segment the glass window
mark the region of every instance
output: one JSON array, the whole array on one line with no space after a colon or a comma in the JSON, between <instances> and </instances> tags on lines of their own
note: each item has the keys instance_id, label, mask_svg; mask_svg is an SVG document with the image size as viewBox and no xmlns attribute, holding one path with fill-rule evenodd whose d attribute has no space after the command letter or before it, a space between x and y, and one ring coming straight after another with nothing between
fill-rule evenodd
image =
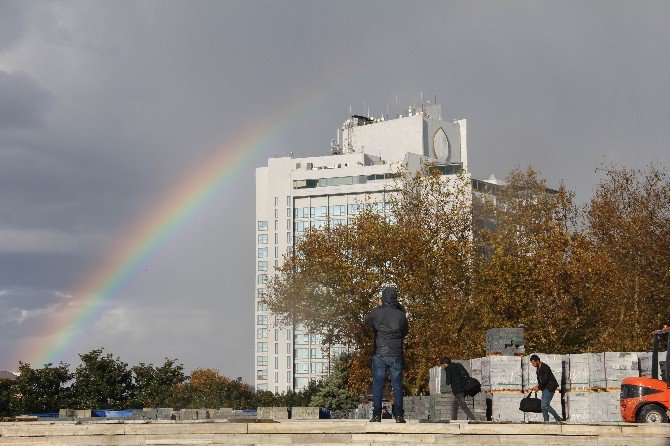
<instances>
[{"instance_id":1,"label":"glass window","mask_svg":"<svg viewBox=\"0 0 670 446\"><path fill-rule=\"evenodd\" d=\"M258 342L257 345L257 352L267 352L268 350L268 346L267 342Z\"/></svg>"},{"instance_id":2,"label":"glass window","mask_svg":"<svg viewBox=\"0 0 670 446\"><path fill-rule=\"evenodd\" d=\"M306 330L306 325L302 323L299 323L295 325L295 330L300 331L302 331Z\"/></svg>"},{"instance_id":3,"label":"glass window","mask_svg":"<svg viewBox=\"0 0 670 446\"><path fill-rule=\"evenodd\" d=\"M279 200L278 202L278 197L274 197L274 200L275 206L278 206Z\"/></svg>"},{"instance_id":4,"label":"glass window","mask_svg":"<svg viewBox=\"0 0 670 446\"><path fill-rule=\"evenodd\" d=\"M311 342L314 344L318 344L318 345L322 344L323 340L323 336L322 335L314 334L312 335L311 336Z\"/></svg>"},{"instance_id":5,"label":"glass window","mask_svg":"<svg viewBox=\"0 0 670 446\"><path fill-rule=\"evenodd\" d=\"M262 383L257 385L257 390L262 391L267 391L267 385L266 383Z\"/></svg>"},{"instance_id":6,"label":"glass window","mask_svg":"<svg viewBox=\"0 0 670 446\"><path fill-rule=\"evenodd\" d=\"M295 229L295 231L299 232L303 232L307 230L309 223L306 221L295 221L294 225Z\"/></svg>"},{"instance_id":7,"label":"glass window","mask_svg":"<svg viewBox=\"0 0 670 446\"><path fill-rule=\"evenodd\" d=\"M287 343L286 346L286 351L287 353L291 353L292 352L292 348L291 343Z\"/></svg>"},{"instance_id":8,"label":"glass window","mask_svg":"<svg viewBox=\"0 0 670 446\"><path fill-rule=\"evenodd\" d=\"M260 380L267 380L267 370L265 369L258 369L257 372L257 379Z\"/></svg>"},{"instance_id":9,"label":"glass window","mask_svg":"<svg viewBox=\"0 0 670 446\"><path fill-rule=\"evenodd\" d=\"M358 204L349 204L348 207L348 214L351 215L356 215L360 213L360 205Z\"/></svg>"},{"instance_id":10,"label":"glass window","mask_svg":"<svg viewBox=\"0 0 670 446\"><path fill-rule=\"evenodd\" d=\"M334 358L341 355L341 354L345 353L346 349L342 347L335 347L331 349L331 356Z\"/></svg>"},{"instance_id":11,"label":"glass window","mask_svg":"<svg viewBox=\"0 0 670 446\"><path fill-rule=\"evenodd\" d=\"M323 217L327 216L328 208L327 206L318 206L316 207L312 207L310 211L310 216L313 217Z\"/></svg>"},{"instance_id":12,"label":"glass window","mask_svg":"<svg viewBox=\"0 0 670 446\"><path fill-rule=\"evenodd\" d=\"M311 227L317 230L321 230L325 228L326 226L326 220L312 220L311 223Z\"/></svg>"},{"instance_id":13,"label":"glass window","mask_svg":"<svg viewBox=\"0 0 670 446\"><path fill-rule=\"evenodd\" d=\"M268 227L268 222L266 221L258 221L258 230L261 231L267 231Z\"/></svg>"},{"instance_id":14,"label":"glass window","mask_svg":"<svg viewBox=\"0 0 670 446\"><path fill-rule=\"evenodd\" d=\"M278 343L275 343L274 347L275 349L275 354L278 354Z\"/></svg>"},{"instance_id":15,"label":"glass window","mask_svg":"<svg viewBox=\"0 0 670 446\"><path fill-rule=\"evenodd\" d=\"M277 231L278 229L278 220L274 220L274 230Z\"/></svg>"},{"instance_id":16,"label":"glass window","mask_svg":"<svg viewBox=\"0 0 670 446\"><path fill-rule=\"evenodd\" d=\"M268 357L266 356L258 356L257 359L257 366L267 366L268 362Z\"/></svg>"},{"instance_id":17,"label":"glass window","mask_svg":"<svg viewBox=\"0 0 670 446\"><path fill-rule=\"evenodd\" d=\"M279 243L279 240L278 233L275 233L274 236L274 243L277 244Z\"/></svg>"},{"instance_id":18,"label":"glass window","mask_svg":"<svg viewBox=\"0 0 670 446\"><path fill-rule=\"evenodd\" d=\"M330 207L330 215L333 216L342 216L346 215L346 206L344 205L335 205Z\"/></svg>"},{"instance_id":19,"label":"glass window","mask_svg":"<svg viewBox=\"0 0 670 446\"><path fill-rule=\"evenodd\" d=\"M287 371L287 381L286 381L289 385L292 381L291 371Z\"/></svg>"},{"instance_id":20,"label":"glass window","mask_svg":"<svg viewBox=\"0 0 670 446\"><path fill-rule=\"evenodd\" d=\"M274 360L274 366L275 370L278 369L278 357L275 357Z\"/></svg>"},{"instance_id":21,"label":"glass window","mask_svg":"<svg viewBox=\"0 0 670 446\"><path fill-rule=\"evenodd\" d=\"M268 335L268 329L266 328L257 328L257 339L267 339Z\"/></svg>"},{"instance_id":22,"label":"glass window","mask_svg":"<svg viewBox=\"0 0 670 446\"><path fill-rule=\"evenodd\" d=\"M299 390L305 387L309 384L309 378L307 377L300 377L295 379L295 386L296 390Z\"/></svg>"},{"instance_id":23,"label":"glass window","mask_svg":"<svg viewBox=\"0 0 670 446\"><path fill-rule=\"evenodd\" d=\"M258 258L264 258L268 257L268 248L266 247L262 247L264 248L258 248Z\"/></svg>"},{"instance_id":24,"label":"glass window","mask_svg":"<svg viewBox=\"0 0 670 446\"><path fill-rule=\"evenodd\" d=\"M259 234L258 237L258 244L267 244L268 242L268 235L266 234Z\"/></svg>"},{"instance_id":25,"label":"glass window","mask_svg":"<svg viewBox=\"0 0 670 446\"><path fill-rule=\"evenodd\" d=\"M286 210L286 217L289 218L291 217L291 210L292 209L288 208Z\"/></svg>"},{"instance_id":26,"label":"glass window","mask_svg":"<svg viewBox=\"0 0 670 446\"><path fill-rule=\"evenodd\" d=\"M287 219L286 222L286 229L289 230L290 230L292 226L291 224L291 220L289 219Z\"/></svg>"},{"instance_id":27,"label":"glass window","mask_svg":"<svg viewBox=\"0 0 670 446\"><path fill-rule=\"evenodd\" d=\"M267 283L268 278L267 274L259 274L258 277L257 284L262 285Z\"/></svg>"},{"instance_id":28,"label":"glass window","mask_svg":"<svg viewBox=\"0 0 670 446\"><path fill-rule=\"evenodd\" d=\"M257 291L257 297L260 298L264 298L266 293L266 289L264 288L258 288Z\"/></svg>"},{"instance_id":29,"label":"glass window","mask_svg":"<svg viewBox=\"0 0 670 446\"><path fill-rule=\"evenodd\" d=\"M309 372L309 363L296 363L296 369L295 373L298 374L308 374Z\"/></svg>"},{"instance_id":30,"label":"glass window","mask_svg":"<svg viewBox=\"0 0 670 446\"><path fill-rule=\"evenodd\" d=\"M279 265L278 260L275 260L274 262L274 266L275 268L279 268Z\"/></svg>"},{"instance_id":31,"label":"glass window","mask_svg":"<svg viewBox=\"0 0 670 446\"><path fill-rule=\"evenodd\" d=\"M279 373L277 372L275 372L275 383L278 383L279 381Z\"/></svg>"},{"instance_id":32,"label":"glass window","mask_svg":"<svg viewBox=\"0 0 670 446\"><path fill-rule=\"evenodd\" d=\"M257 311L266 311L267 309L267 304L261 301L258 301L257 304Z\"/></svg>"},{"instance_id":33,"label":"glass window","mask_svg":"<svg viewBox=\"0 0 670 446\"><path fill-rule=\"evenodd\" d=\"M291 370L292 360L291 356L286 356L286 367Z\"/></svg>"},{"instance_id":34,"label":"glass window","mask_svg":"<svg viewBox=\"0 0 670 446\"><path fill-rule=\"evenodd\" d=\"M286 340L292 340L292 330L290 329L288 329L286 333Z\"/></svg>"},{"instance_id":35,"label":"glass window","mask_svg":"<svg viewBox=\"0 0 670 446\"><path fill-rule=\"evenodd\" d=\"M298 334L296 335L295 344L300 345L308 345L309 343L309 335L307 334Z\"/></svg>"},{"instance_id":36,"label":"glass window","mask_svg":"<svg viewBox=\"0 0 670 446\"><path fill-rule=\"evenodd\" d=\"M267 316L265 315L257 315L257 325L266 325L267 323Z\"/></svg>"},{"instance_id":37,"label":"glass window","mask_svg":"<svg viewBox=\"0 0 670 446\"><path fill-rule=\"evenodd\" d=\"M275 218L278 218L279 214L278 209L275 209L274 212L275 214Z\"/></svg>"},{"instance_id":38,"label":"glass window","mask_svg":"<svg viewBox=\"0 0 670 446\"><path fill-rule=\"evenodd\" d=\"M266 261L258 261L258 271L267 271L268 269L268 262Z\"/></svg>"},{"instance_id":39,"label":"glass window","mask_svg":"<svg viewBox=\"0 0 670 446\"><path fill-rule=\"evenodd\" d=\"M291 206L291 196L286 196L286 206Z\"/></svg>"},{"instance_id":40,"label":"glass window","mask_svg":"<svg viewBox=\"0 0 670 446\"><path fill-rule=\"evenodd\" d=\"M298 348L295 350L296 354L296 359L309 359L309 349L305 348Z\"/></svg>"},{"instance_id":41,"label":"glass window","mask_svg":"<svg viewBox=\"0 0 670 446\"><path fill-rule=\"evenodd\" d=\"M275 329L274 332L274 338L275 342L278 341L279 334L279 330L277 329ZM277 349L278 348L274 349L277 350ZM277 351L274 352L277 353Z\"/></svg>"},{"instance_id":42,"label":"glass window","mask_svg":"<svg viewBox=\"0 0 670 446\"><path fill-rule=\"evenodd\" d=\"M326 373L328 372L327 368L327 364L323 363L311 363L310 365L311 373L315 373L313 374L320 373L318 374Z\"/></svg>"},{"instance_id":43,"label":"glass window","mask_svg":"<svg viewBox=\"0 0 670 446\"><path fill-rule=\"evenodd\" d=\"M323 352L321 348L312 348L311 351L311 358L314 359L321 359L324 357Z\"/></svg>"},{"instance_id":44,"label":"glass window","mask_svg":"<svg viewBox=\"0 0 670 446\"><path fill-rule=\"evenodd\" d=\"M289 246L292 243L291 232L286 232L286 242Z\"/></svg>"}]
</instances>

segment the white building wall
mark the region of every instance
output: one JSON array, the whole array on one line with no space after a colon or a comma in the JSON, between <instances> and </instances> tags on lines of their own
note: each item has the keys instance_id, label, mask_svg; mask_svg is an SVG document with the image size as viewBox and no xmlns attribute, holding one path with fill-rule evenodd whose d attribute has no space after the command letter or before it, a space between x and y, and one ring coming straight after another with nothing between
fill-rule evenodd
<instances>
[{"instance_id":1,"label":"white building wall","mask_svg":"<svg viewBox=\"0 0 670 446\"><path fill-rule=\"evenodd\" d=\"M358 203L375 203L379 212L386 212L385 205L395 183L384 175L396 173L402 165L417 168L421 157L435 158L431 155L432 139L437 129L443 128L449 139L451 150L450 159L464 160L465 141L460 134L461 123L438 120L439 108L431 108L426 113L355 127L352 133L356 149L353 153L315 157L296 158L286 157L269 159L267 166L256 169L256 257L254 266L256 274L254 328L255 349L254 364L256 388L279 393L302 388L311 380L327 377L330 356L342 352L344 346L331 346L330 350L322 351L320 336L307 333L303 326L281 327L259 300L270 279L297 237L309 227L322 227L329 216L332 221L345 222L355 215Z\"/></svg>"}]
</instances>

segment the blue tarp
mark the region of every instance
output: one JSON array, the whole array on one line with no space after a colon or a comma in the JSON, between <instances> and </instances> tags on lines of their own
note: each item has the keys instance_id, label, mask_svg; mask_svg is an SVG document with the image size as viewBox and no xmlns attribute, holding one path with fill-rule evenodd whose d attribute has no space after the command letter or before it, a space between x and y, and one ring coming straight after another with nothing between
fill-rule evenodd
<instances>
[{"instance_id":1,"label":"blue tarp","mask_svg":"<svg viewBox=\"0 0 670 446\"><path fill-rule=\"evenodd\" d=\"M29 416L41 418L57 418L59 417L59 413L36 413L34 414L26 414Z\"/></svg>"}]
</instances>

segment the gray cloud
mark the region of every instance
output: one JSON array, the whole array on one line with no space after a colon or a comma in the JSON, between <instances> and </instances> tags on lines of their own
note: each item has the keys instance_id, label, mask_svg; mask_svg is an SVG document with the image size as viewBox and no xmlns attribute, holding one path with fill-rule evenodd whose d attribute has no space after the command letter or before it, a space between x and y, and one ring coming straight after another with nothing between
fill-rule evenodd
<instances>
[{"instance_id":1,"label":"gray cloud","mask_svg":"<svg viewBox=\"0 0 670 446\"><path fill-rule=\"evenodd\" d=\"M23 35L25 30L25 21L23 12L15 2L2 2L0 5L0 53L9 49L16 45L17 43Z\"/></svg>"},{"instance_id":2,"label":"gray cloud","mask_svg":"<svg viewBox=\"0 0 670 446\"><path fill-rule=\"evenodd\" d=\"M44 116L52 99L50 94L24 72L15 72L11 73L0 71L0 129L23 128L41 126L44 122Z\"/></svg>"}]
</instances>

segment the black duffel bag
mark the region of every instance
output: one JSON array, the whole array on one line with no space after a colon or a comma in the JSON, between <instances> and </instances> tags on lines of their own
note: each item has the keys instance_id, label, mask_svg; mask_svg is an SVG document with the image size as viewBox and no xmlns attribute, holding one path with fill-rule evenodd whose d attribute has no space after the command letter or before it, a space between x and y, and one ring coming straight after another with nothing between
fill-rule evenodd
<instances>
[{"instance_id":1,"label":"black duffel bag","mask_svg":"<svg viewBox=\"0 0 670 446\"><path fill-rule=\"evenodd\" d=\"M537 397L537 393L535 393L535 397L531 399L532 390L528 395L521 400L519 408L520 411L528 413L541 413L541 400Z\"/></svg>"},{"instance_id":2,"label":"black duffel bag","mask_svg":"<svg viewBox=\"0 0 670 446\"><path fill-rule=\"evenodd\" d=\"M481 383L475 378L468 376L466 379L464 393L466 396L473 397L481 392Z\"/></svg>"}]
</instances>

